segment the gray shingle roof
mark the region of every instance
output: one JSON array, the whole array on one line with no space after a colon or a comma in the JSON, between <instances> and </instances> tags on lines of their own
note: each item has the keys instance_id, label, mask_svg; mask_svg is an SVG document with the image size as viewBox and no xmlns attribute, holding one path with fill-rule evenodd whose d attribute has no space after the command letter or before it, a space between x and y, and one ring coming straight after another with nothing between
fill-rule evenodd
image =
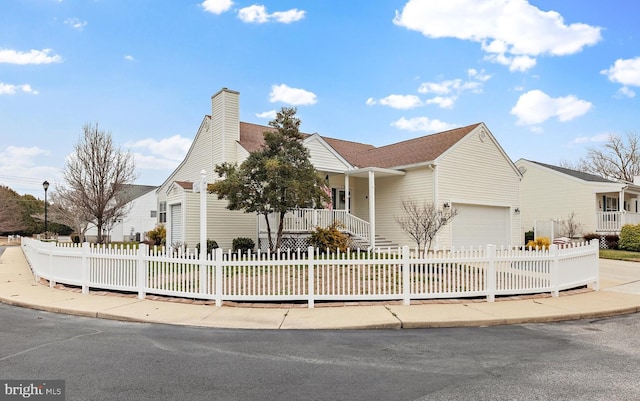
<instances>
[{"instance_id":1,"label":"gray shingle roof","mask_svg":"<svg viewBox=\"0 0 640 401\"><path fill-rule=\"evenodd\" d=\"M530 162L559 172L582 180L592 182L596 182L615 183L615 181L612 181L597 175L592 174L579 171L557 166L547 164L539 162L529 160Z\"/></svg>"}]
</instances>

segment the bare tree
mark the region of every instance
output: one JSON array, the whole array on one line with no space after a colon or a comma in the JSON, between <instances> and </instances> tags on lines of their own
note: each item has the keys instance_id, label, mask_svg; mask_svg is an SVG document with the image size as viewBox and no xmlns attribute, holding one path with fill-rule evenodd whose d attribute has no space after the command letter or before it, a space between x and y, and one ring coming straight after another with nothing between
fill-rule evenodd
<instances>
[{"instance_id":1,"label":"bare tree","mask_svg":"<svg viewBox=\"0 0 640 401\"><path fill-rule=\"evenodd\" d=\"M573 166L574 169L601 176L611 180L621 180L633 182L634 177L640 175L640 135L635 132L628 132L624 138L616 135L610 135L608 140L602 148L590 148L586 157Z\"/></svg>"},{"instance_id":2,"label":"bare tree","mask_svg":"<svg viewBox=\"0 0 640 401\"><path fill-rule=\"evenodd\" d=\"M22 217L22 210L18 202L18 198L14 194L8 187L0 186L0 233L9 233L19 231L24 228Z\"/></svg>"},{"instance_id":3,"label":"bare tree","mask_svg":"<svg viewBox=\"0 0 640 401\"><path fill-rule=\"evenodd\" d=\"M457 215L457 211L451 207L438 209L432 202L424 202L420 204L412 200L402 200L402 208L404 215L395 217L396 222L399 224L403 231L409 235L418 247L418 251L421 255L425 250L429 252L433 240L439 231L445 226Z\"/></svg>"},{"instance_id":4,"label":"bare tree","mask_svg":"<svg viewBox=\"0 0 640 401\"><path fill-rule=\"evenodd\" d=\"M114 145L110 133L99 129L98 124L93 125L87 124L83 126L83 135L69 158L63 174L67 189L60 193L60 197L67 197L68 201L73 202L82 210L84 215L91 216L91 221L97 226L97 243L103 243L103 226L109 222L117 220L124 217L128 211L127 204L129 200L124 194L126 186L133 183L135 179L133 156L128 152L124 152Z\"/></svg>"},{"instance_id":5,"label":"bare tree","mask_svg":"<svg viewBox=\"0 0 640 401\"><path fill-rule=\"evenodd\" d=\"M575 212L571 212L566 219L559 219L553 220L558 224L559 224L562 230L563 235L571 239L575 237L579 232L582 228L581 223L578 222L575 215Z\"/></svg>"},{"instance_id":6,"label":"bare tree","mask_svg":"<svg viewBox=\"0 0 640 401\"><path fill-rule=\"evenodd\" d=\"M92 216L75 201L77 197L68 190L62 188L58 188L52 193L51 204L49 207L49 219L57 223L64 224L72 228L80 237L80 242L84 242L86 233L92 221Z\"/></svg>"}]
</instances>

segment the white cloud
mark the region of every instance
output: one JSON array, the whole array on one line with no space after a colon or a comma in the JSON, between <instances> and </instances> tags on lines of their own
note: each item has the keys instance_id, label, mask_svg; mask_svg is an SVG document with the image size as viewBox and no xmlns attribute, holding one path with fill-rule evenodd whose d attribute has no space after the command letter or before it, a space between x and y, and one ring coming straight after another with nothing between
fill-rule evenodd
<instances>
[{"instance_id":1,"label":"white cloud","mask_svg":"<svg viewBox=\"0 0 640 401\"><path fill-rule=\"evenodd\" d=\"M269 16L264 5L252 5L252 6L246 7L239 10L238 13L239 18L244 22L251 23L265 23L269 20Z\"/></svg>"},{"instance_id":2,"label":"white cloud","mask_svg":"<svg viewBox=\"0 0 640 401\"><path fill-rule=\"evenodd\" d=\"M423 104L419 97L415 95L397 95L393 94L379 100L376 100L372 98L367 99L366 105L372 105L379 104L391 107L397 109L410 109L424 105Z\"/></svg>"},{"instance_id":3,"label":"white cloud","mask_svg":"<svg viewBox=\"0 0 640 401\"><path fill-rule=\"evenodd\" d=\"M399 129L414 132L423 132L430 133L448 130L456 127L456 125L443 122L436 119L430 119L426 117L417 117L409 119L403 117L398 120L390 124Z\"/></svg>"},{"instance_id":4,"label":"white cloud","mask_svg":"<svg viewBox=\"0 0 640 401\"><path fill-rule=\"evenodd\" d=\"M69 18L63 22L66 24L72 27L73 28L81 31L87 25L87 21L82 21L77 18Z\"/></svg>"},{"instance_id":5,"label":"white cloud","mask_svg":"<svg viewBox=\"0 0 640 401\"><path fill-rule=\"evenodd\" d=\"M440 108L444 108L448 109L452 108L454 104L457 99L457 96L441 97L443 96L436 96L436 97L429 99L424 103L429 104L435 104L439 106Z\"/></svg>"},{"instance_id":6,"label":"white cloud","mask_svg":"<svg viewBox=\"0 0 640 401\"><path fill-rule=\"evenodd\" d=\"M36 95L40 93L36 90L35 90L28 84L19 85L7 84L0 82L0 95L13 95L20 91L31 94Z\"/></svg>"},{"instance_id":7,"label":"white cloud","mask_svg":"<svg viewBox=\"0 0 640 401\"><path fill-rule=\"evenodd\" d=\"M51 155L50 151L36 147L7 146L6 148L0 148L0 184L10 187L20 193L30 193L37 197L43 198L43 194L42 181L47 180L55 187L58 183L62 181L61 170L59 167L53 167L41 164ZM53 191L53 187L48 190Z\"/></svg>"},{"instance_id":8,"label":"white cloud","mask_svg":"<svg viewBox=\"0 0 640 401\"><path fill-rule=\"evenodd\" d=\"M553 117L557 117L559 121L563 122L568 121L585 114L592 108L592 103L579 99L573 95L563 97L553 98L539 90L532 90L521 95L516 104L511 111L512 114L518 117L518 124L523 125L532 125L539 124Z\"/></svg>"},{"instance_id":9,"label":"white cloud","mask_svg":"<svg viewBox=\"0 0 640 401\"><path fill-rule=\"evenodd\" d=\"M618 90L616 94L617 97L622 97L631 98L635 97L636 93L628 87L626 86L624 86Z\"/></svg>"},{"instance_id":10,"label":"white cloud","mask_svg":"<svg viewBox=\"0 0 640 401\"><path fill-rule=\"evenodd\" d=\"M271 110L261 113L256 113L256 117L261 118L266 118L272 120L276 118L277 112L276 110Z\"/></svg>"},{"instance_id":11,"label":"white cloud","mask_svg":"<svg viewBox=\"0 0 640 401\"><path fill-rule=\"evenodd\" d=\"M275 12L270 16L278 22L285 23L289 23L298 21L304 18L306 12L302 10L295 9L291 9L291 10L279 12Z\"/></svg>"},{"instance_id":12,"label":"white cloud","mask_svg":"<svg viewBox=\"0 0 640 401\"><path fill-rule=\"evenodd\" d=\"M133 56L131 55L124 55L124 59L128 61L133 61L135 60Z\"/></svg>"},{"instance_id":13,"label":"white cloud","mask_svg":"<svg viewBox=\"0 0 640 401\"><path fill-rule=\"evenodd\" d=\"M201 4L205 11L218 15L223 13L227 11L232 7L233 3L231 0L204 0Z\"/></svg>"},{"instance_id":14,"label":"white cloud","mask_svg":"<svg viewBox=\"0 0 640 401\"><path fill-rule=\"evenodd\" d=\"M179 135L175 135L170 137L157 140L153 138L144 139L133 142L126 143L125 146L131 149L138 150L133 152L137 168L148 169L171 169L177 167L179 163L183 160L191 145L192 140Z\"/></svg>"},{"instance_id":15,"label":"white cloud","mask_svg":"<svg viewBox=\"0 0 640 401\"><path fill-rule=\"evenodd\" d=\"M491 77L491 75L485 73L484 70L478 71L472 68L471 68L467 70L467 72L468 76L478 81L484 82L488 81Z\"/></svg>"},{"instance_id":16,"label":"white cloud","mask_svg":"<svg viewBox=\"0 0 640 401\"><path fill-rule=\"evenodd\" d=\"M430 38L454 38L480 43L483 51L487 53L488 60L509 66L511 71L524 71L533 67L536 62L535 57L543 55L560 56L573 54L579 52L586 46L594 45L601 40L601 28L581 23L566 24L562 16L554 11L542 11L525 0L458 0L436 1L408 0L401 12L396 11L396 15L393 21L396 25L420 32Z\"/></svg>"},{"instance_id":17,"label":"white cloud","mask_svg":"<svg viewBox=\"0 0 640 401\"><path fill-rule=\"evenodd\" d=\"M615 61L614 65L608 69L600 71L602 74L607 75L610 81L625 85L640 86L640 57L636 57L632 59L619 59Z\"/></svg>"},{"instance_id":18,"label":"white cloud","mask_svg":"<svg viewBox=\"0 0 640 401\"><path fill-rule=\"evenodd\" d=\"M439 82L428 82L422 83L418 89L418 93L423 93L448 94L455 90L459 89L461 85L461 79L456 79L454 80L447 80Z\"/></svg>"},{"instance_id":19,"label":"white cloud","mask_svg":"<svg viewBox=\"0 0 640 401\"><path fill-rule=\"evenodd\" d=\"M286 11L280 11L269 14L267 11L265 6L261 5L252 5L238 10L238 16L243 22L250 23L265 23L270 21L274 21L284 23L289 23L298 21L304 18L306 12L298 9L293 9Z\"/></svg>"},{"instance_id":20,"label":"white cloud","mask_svg":"<svg viewBox=\"0 0 640 401\"><path fill-rule=\"evenodd\" d=\"M483 70L478 71L472 68L467 70L468 80L464 80L459 78L451 80L445 80L437 82L425 82L420 85L418 89L418 93L442 95L450 95L448 96L437 96L425 101L426 104L436 104L442 108L452 108L455 102L460 95L466 92L478 93L482 93L484 84L492 77Z\"/></svg>"},{"instance_id":21,"label":"white cloud","mask_svg":"<svg viewBox=\"0 0 640 401\"><path fill-rule=\"evenodd\" d=\"M601 133L603 134L599 134L589 137L583 136L574 138L570 143L570 145L575 145L587 143L600 143L608 141L611 137L611 134L607 133Z\"/></svg>"},{"instance_id":22,"label":"white cloud","mask_svg":"<svg viewBox=\"0 0 640 401\"><path fill-rule=\"evenodd\" d=\"M31 167L35 165L35 158L47 155L51 152L37 147L19 147L10 145L0 152L0 166L7 166L9 165L22 168Z\"/></svg>"},{"instance_id":23,"label":"white cloud","mask_svg":"<svg viewBox=\"0 0 640 401\"><path fill-rule=\"evenodd\" d=\"M288 87L285 83L280 85L273 85L270 95L270 102L281 102L292 105L311 105L317 103L317 98L314 93L301 89Z\"/></svg>"},{"instance_id":24,"label":"white cloud","mask_svg":"<svg viewBox=\"0 0 640 401\"><path fill-rule=\"evenodd\" d=\"M62 57L58 55L49 55L54 50L50 49L36 50L33 49L28 52L21 52L11 49L0 49L0 63L18 64L22 65L29 64L42 64L57 63L62 61Z\"/></svg>"}]
</instances>

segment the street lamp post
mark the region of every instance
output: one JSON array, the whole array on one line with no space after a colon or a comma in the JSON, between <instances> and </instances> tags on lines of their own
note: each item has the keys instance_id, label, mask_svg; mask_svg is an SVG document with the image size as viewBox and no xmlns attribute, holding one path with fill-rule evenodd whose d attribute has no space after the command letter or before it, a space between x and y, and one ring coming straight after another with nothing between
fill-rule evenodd
<instances>
[{"instance_id":1,"label":"street lamp post","mask_svg":"<svg viewBox=\"0 0 640 401\"><path fill-rule=\"evenodd\" d=\"M47 191L49 187L49 182L45 180L42 184L45 192L44 205L44 231L45 239L47 239L48 233L47 235L48 229L48 225L47 204Z\"/></svg>"}]
</instances>

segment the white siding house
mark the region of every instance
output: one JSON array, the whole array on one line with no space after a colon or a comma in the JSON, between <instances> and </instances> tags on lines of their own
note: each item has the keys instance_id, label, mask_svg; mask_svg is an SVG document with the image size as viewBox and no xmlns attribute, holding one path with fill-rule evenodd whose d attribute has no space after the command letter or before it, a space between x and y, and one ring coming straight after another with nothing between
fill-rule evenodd
<instances>
[{"instance_id":1,"label":"white siding house","mask_svg":"<svg viewBox=\"0 0 640 401\"><path fill-rule=\"evenodd\" d=\"M581 229L578 235L590 233L611 234L618 234L622 226L626 223L639 224L640 220L638 201L640 194L640 186L631 183L611 181L601 177L561 167L528 160L520 159L516 163L523 176L521 187L521 210L522 226L525 231L532 230L536 224L553 220L567 219L572 212ZM560 232L558 236L565 235Z\"/></svg>"},{"instance_id":2,"label":"white siding house","mask_svg":"<svg viewBox=\"0 0 640 401\"><path fill-rule=\"evenodd\" d=\"M138 240L143 241L147 232L155 228L157 221L157 210L156 191L157 187L153 186L137 185L129 185L125 188L126 196L131 200L128 205L130 209L124 218L114 223L110 230L103 232L112 241L134 241ZM91 225L84 236L89 240L95 240L97 237L97 228Z\"/></svg>"},{"instance_id":3,"label":"white siding house","mask_svg":"<svg viewBox=\"0 0 640 401\"><path fill-rule=\"evenodd\" d=\"M325 181L331 193L330 217L339 219L347 226L345 230L369 245L415 245L395 221L401 211L402 200L433 203L438 207L453 207L460 212L435 240L438 247L480 246L490 243L507 247L521 245L522 239L519 210L520 204L519 182L522 176L483 122L472 125L380 147L312 134L304 134L303 144L309 149L311 161ZM209 182L216 180L211 174L215 165L224 162L239 163L264 144L263 133L274 128L239 121L239 93L224 88L212 97L212 114L205 117L185 159L157 190L159 221L167 223L168 241L182 241L194 246L199 240L199 195L193 193L193 183L199 180L200 172L206 170ZM251 237L257 242L264 232L263 224L258 222L256 216L226 209L226 201L217 199L216 195L208 195L207 228L208 237L215 240L224 248L228 248L235 237ZM295 226L301 228L300 219L314 223L301 231L312 229L314 224L321 224L329 214L311 210L301 210L290 216L290 221L298 220Z\"/></svg>"}]
</instances>

